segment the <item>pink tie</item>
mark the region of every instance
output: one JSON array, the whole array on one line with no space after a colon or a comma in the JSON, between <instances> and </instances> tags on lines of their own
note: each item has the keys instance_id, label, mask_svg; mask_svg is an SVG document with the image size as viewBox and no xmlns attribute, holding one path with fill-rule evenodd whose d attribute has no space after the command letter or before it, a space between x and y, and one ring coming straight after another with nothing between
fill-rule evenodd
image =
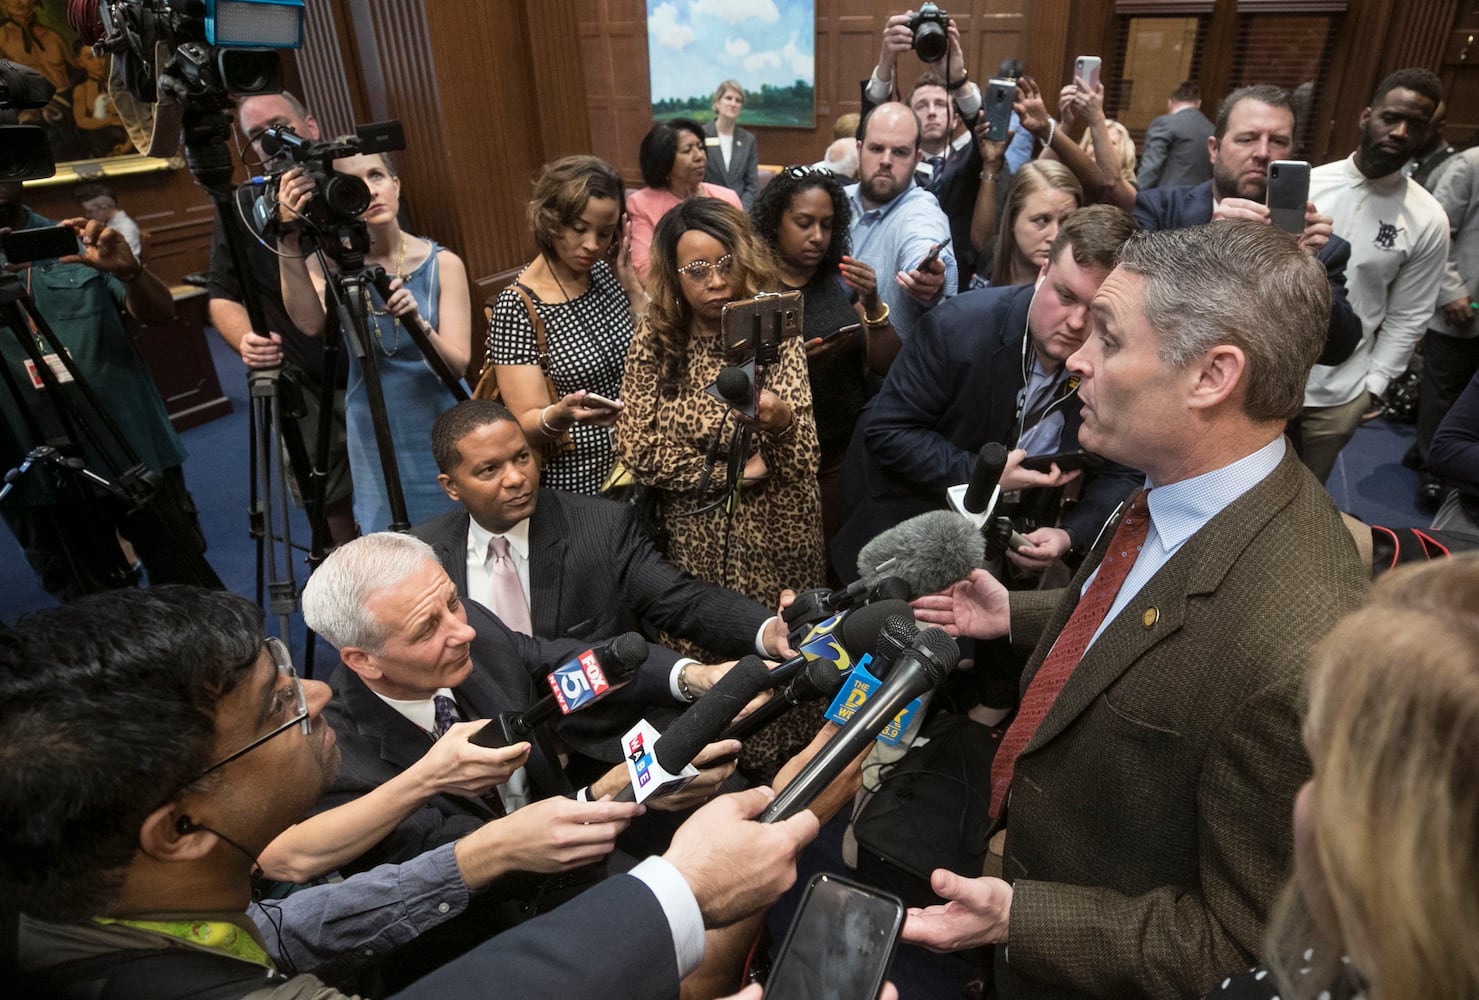
<instances>
[{"instance_id":1,"label":"pink tie","mask_svg":"<svg viewBox=\"0 0 1479 1000\"><path fill-rule=\"evenodd\" d=\"M496 536L490 540L488 570L491 584L492 610L509 629L532 636L532 623L528 606L510 550L510 544L506 538Z\"/></svg>"}]
</instances>

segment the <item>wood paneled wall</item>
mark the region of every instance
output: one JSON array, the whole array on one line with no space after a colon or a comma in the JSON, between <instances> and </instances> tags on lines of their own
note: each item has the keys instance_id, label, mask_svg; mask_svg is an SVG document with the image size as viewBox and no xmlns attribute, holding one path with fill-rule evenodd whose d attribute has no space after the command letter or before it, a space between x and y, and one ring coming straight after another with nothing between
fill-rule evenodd
<instances>
[{"instance_id":1,"label":"wood paneled wall","mask_svg":"<svg viewBox=\"0 0 1479 1000\"><path fill-rule=\"evenodd\" d=\"M355 123L399 116L405 124L409 148L396 158L414 231L433 236L463 255L473 280L487 289L534 253L524 213L529 186L542 164L567 153L591 151L613 162L633 184L638 182L637 145L650 124L645 3L637 0L308 0L307 38L285 73L330 135L349 132ZM1478 17L1476 0L1350 0L1329 81L1332 107L1320 110L1321 149L1344 156L1358 141L1358 112L1382 75L1404 64L1447 68L1456 87L1463 34L1454 30ZM962 28L968 68L977 82L990 78L1003 58L1020 57L1050 95L1062 84L1077 53L1103 53L1110 77L1119 21L1116 0L949 0L944 5ZM764 163L812 162L822 156L836 117L859 108L858 84L877 61L882 26L903 0L817 0L815 127L756 129ZM109 180L122 204L146 230L152 266L171 284L208 266L211 208L186 169ZM1237 12L1253 0L1216 0L1198 6L1212 10L1212 43L1203 64L1203 92L1215 95L1232 45ZM54 218L76 213L70 186L28 191L28 202ZM920 64L902 59L900 81L911 82ZM1477 101L1466 97L1456 101L1470 117Z\"/></svg>"}]
</instances>

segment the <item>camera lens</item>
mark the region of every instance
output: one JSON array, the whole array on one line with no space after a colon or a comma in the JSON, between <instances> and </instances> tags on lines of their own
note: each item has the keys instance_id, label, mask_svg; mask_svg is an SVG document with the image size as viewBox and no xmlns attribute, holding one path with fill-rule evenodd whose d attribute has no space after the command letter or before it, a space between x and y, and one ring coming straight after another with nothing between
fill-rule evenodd
<instances>
[{"instance_id":1,"label":"camera lens","mask_svg":"<svg viewBox=\"0 0 1479 1000\"><path fill-rule=\"evenodd\" d=\"M913 46L920 59L926 62L937 62L945 57L948 46L946 31L936 23L931 22L920 25L914 35Z\"/></svg>"},{"instance_id":2,"label":"camera lens","mask_svg":"<svg viewBox=\"0 0 1479 1000\"><path fill-rule=\"evenodd\" d=\"M360 178L331 171L321 188L324 202L334 214L342 218L355 218L368 209L371 199L368 187Z\"/></svg>"}]
</instances>

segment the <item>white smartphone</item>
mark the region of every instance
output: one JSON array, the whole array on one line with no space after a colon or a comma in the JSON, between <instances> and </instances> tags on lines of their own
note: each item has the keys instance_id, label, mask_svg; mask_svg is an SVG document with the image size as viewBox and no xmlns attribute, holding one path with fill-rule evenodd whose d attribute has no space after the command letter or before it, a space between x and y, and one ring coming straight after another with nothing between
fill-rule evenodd
<instances>
[{"instance_id":1,"label":"white smartphone","mask_svg":"<svg viewBox=\"0 0 1479 1000\"><path fill-rule=\"evenodd\" d=\"M1078 56L1075 62L1075 77L1083 79L1091 91L1099 85L1100 79L1101 58L1097 56Z\"/></svg>"},{"instance_id":2,"label":"white smartphone","mask_svg":"<svg viewBox=\"0 0 1479 1000\"><path fill-rule=\"evenodd\" d=\"M612 409L617 409L621 408L622 404L593 392L587 391L583 401L585 404Z\"/></svg>"}]
</instances>

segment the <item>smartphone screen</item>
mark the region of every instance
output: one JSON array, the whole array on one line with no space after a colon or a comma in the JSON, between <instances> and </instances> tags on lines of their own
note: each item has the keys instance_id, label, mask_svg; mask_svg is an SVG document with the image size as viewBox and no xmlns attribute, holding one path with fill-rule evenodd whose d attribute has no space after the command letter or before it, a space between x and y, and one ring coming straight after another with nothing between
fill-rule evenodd
<instances>
[{"instance_id":1,"label":"smartphone screen","mask_svg":"<svg viewBox=\"0 0 1479 1000\"><path fill-rule=\"evenodd\" d=\"M904 907L898 898L824 872L811 880L775 961L763 994L766 1000L873 1000L885 982L903 923Z\"/></svg>"},{"instance_id":2,"label":"smartphone screen","mask_svg":"<svg viewBox=\"0 0 1479 1000\"><path fill-rule=\"evenodd\" d=\"M31 261L52 259L78 253L80 248L75 230L66 226L49 226L30 229L12 231L4 234L1 247L9 263L23 263Z\"/></svg>"}]
</instances>

